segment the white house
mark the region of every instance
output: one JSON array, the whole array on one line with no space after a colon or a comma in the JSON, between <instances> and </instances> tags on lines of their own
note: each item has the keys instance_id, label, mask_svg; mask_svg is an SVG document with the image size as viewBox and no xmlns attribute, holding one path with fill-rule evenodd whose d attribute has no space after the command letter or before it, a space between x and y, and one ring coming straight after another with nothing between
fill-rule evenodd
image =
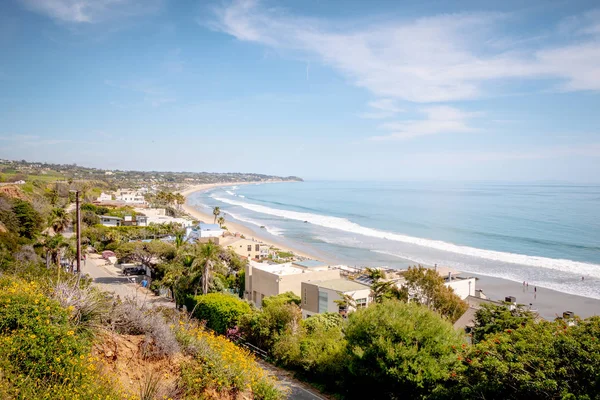
<instances>
[{"instance_id":1,"label":"white house","mask_svg":"<svg viewBox=\"0 0 600 400\"><path fill-rule=\"evenodd\" d=\"M329 312L338 313L354 311L354 308L362 308L367 306L371 300L371 288L367 285L362 284L351 280L343 279L333 279L331 280L302 282L301 287L301 305L303 318L306 318L319 313ZM340 309L340 305L336 301L342 300L344 296L349 296L355 304L346 309Z\"/></svg>"},{"instance_id":2,"label":"white house","mask_svg":"<svg viewBox=\"0 0 600 400\"><path fill-rule=\"evenodd\" d=\"M105 216L100 216L100 221L102 225L107 226L121 226L122 220L120 217L118 217L103 215Z\"/></svg>"},{"instance_id":3,"label":"white house","mask_svg":"<svg viewBox=\"0 0 600 400\"><path fill-rule=\"evenodd\" d=\"M103 202L110 201L112 200L112 196L109 194L102 192L98 198L97 199L98 202Z\"/></svg>"},{"instance_id":4,"label":"white house","mask_svg":"<svg viewBox=\"0 0 600 400\"><path fill-rule=\"evenodd\" d=\"M186 235L188 239L211 238L221 237L225 231L217 224L209 224L201 223L194 227L188 227L186 230Z\"/></svg>"},{"instance_id":5,"label":"white house","mask_svg":"<svg viewBox=\"0 0 600 400\"><path fill-rule=\"evenodd\" d=\"M127 204L144 204L146 203L145 199L143 195L135 191L125 191L125 190L117 193L116 198L116 200L125 202Z\"/></svg>"}]
</instances>

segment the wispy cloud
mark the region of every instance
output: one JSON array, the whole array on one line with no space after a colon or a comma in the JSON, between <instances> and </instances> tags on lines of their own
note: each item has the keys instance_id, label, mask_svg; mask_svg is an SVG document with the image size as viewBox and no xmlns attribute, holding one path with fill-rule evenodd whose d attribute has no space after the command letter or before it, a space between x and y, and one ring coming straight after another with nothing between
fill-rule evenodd
<instances>
[{"instance_id":1,"label":"wispy cloud","mask_svg":"<svg viewBox=\"0 0 600 400\"><path fill-rule=\"evenodd\" d=\"M360 114L360 118L375 119L381 119L388 118L392 117L401 112L404 112L405 110L399 107L394 99L380 99L378 100L372 101L367 104L371 109L371 111L364 113Z\"/></svg>"},{"instance_id":2,"label":"wispy cloud","mask_svg":"<svg viewBox=\"0 0 600 400\"><path fill-rule=\"evenodd\" d=\"M378 128L391 132L385 135L369 137L373 141L402 140L412 139L417 137L451 133L468 133L475 132L476 129L468 125L468 120L481 114L479 113L465 112L453 107L445 106L434 106L421 109L421 112L425 114L426 118L421 120L413 120L383 123Z\"/></svg>"},{"instance_id":3,"label":"wispy cloud","mask_svg":"<svg viewBox=\"0 0 600 400\"><path fill-rule=\"evenodd\" d=\"M446 14L412 20L390 20L369 25L363 21L351 21L346 28L323 20L300 17L283 13L280 9L262 7L256 0L238 0L217 11L217 20L212 26L243 41L256 42L270 47L307 53L342 73L356 85L367 89L379 97L402 99L414 102L444 102L471 99L493 94L486 91L486 83L493 80L508 79L519 80L544 79L557 80L560 90L600 90L600 43L597 19L587 16L581 18L578 37L562 45L542 45L538 36L513 38L501 32L500 22L511 23L510 16L496 13L468 13ZM492 40L514 44L509 51L500 46L485 45ZM350 26L362 26L358 30Z\"/></svg>"},{"instance_id":4,"label":"wispy cloud","mask_svg":"<svg viewBox=\"0 0 600 400\"><path fill-rule=\"evenodd\" d=\"M144 14L152 13L158 10L162 4L162 0L19 0L23 5L30 10L47 16L60 22L75 23L94 23L126 17Z\"/></svg>"}]
</instances>

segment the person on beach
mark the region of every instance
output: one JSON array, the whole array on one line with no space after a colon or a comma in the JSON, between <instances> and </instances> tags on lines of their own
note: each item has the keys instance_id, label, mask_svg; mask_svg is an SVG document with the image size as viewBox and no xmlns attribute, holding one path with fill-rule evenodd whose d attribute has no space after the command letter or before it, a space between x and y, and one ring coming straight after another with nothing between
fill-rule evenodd
<instances>
[{"instance_id":1,"label":"person on beach","mask_svg":"<svg viewBox=\"0 0 600 400\"><path fill-rule=\"evenodd\" d=\"M537 287L534 287L534 293L538 292L537 291Z\"/></svg>"},{"instance_id":2,"label":"person on beach","mask_svg":"<svg viewBox=\"0 0 600 400\"><path fill-rule=\"evenodd\" d=\"M584 281L584 277L582 276L581 280Z\"/></svg>"}]
</instances>

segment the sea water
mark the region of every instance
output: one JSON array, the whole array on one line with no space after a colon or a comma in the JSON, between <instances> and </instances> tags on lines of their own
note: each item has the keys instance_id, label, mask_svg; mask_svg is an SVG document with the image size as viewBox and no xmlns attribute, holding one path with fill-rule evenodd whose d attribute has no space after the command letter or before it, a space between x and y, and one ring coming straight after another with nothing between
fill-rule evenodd
<instances>
[{"instance_id":1,"label":"sea water","mask_svg":"<svg viewBox=\"0 0 600 400\"><path fill-rule=\"evenodd\" d=\"M324 182L311 181L222 187L192 195L190 202L201 207L219 206L227 219L242 223L267 236L319 254L325 259L349 265L404 267L415 264L450 266L461 271L524 282L564 292L600 299L600 185L544 184L377 182Z\"/></svg>"}]
</instances>

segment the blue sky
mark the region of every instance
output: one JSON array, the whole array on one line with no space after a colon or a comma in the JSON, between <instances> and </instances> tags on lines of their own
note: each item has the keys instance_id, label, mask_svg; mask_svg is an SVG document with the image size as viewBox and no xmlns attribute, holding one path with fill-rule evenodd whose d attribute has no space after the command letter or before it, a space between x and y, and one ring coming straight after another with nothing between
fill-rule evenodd
<instances>
[{"instance_id":1,"label":"blue sky","mask_svg":"<svg viewBox=\"0 0 600 400\"><path fill-rule=\"evenodd\" d=\"M515 181L541 180L600 181L600 9L594 1L487 2L475 1L291 1L77 0L6 0L0 9L0 158L48 161L117 169L212 171L223 172L240 171L302 176L309 179L450 180L492 180Z\"/></svg>"}]
</instances>

